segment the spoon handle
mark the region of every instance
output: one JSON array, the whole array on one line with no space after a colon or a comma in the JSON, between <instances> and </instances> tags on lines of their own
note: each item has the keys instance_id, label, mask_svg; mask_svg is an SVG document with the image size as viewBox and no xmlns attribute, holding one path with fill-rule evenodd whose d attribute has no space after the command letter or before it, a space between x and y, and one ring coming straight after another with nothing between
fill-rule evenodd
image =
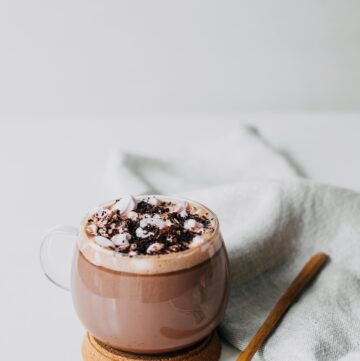
<instances>
[{"instance_id":1,"label":"spoon handle","mask_svg":"<svg viewBox=\"0 0 360 361\"><path fill-rule=\"evenodd\" d=\"M290 306L296 299L304 288L315 276L326 262L329 257L323 253L318 253L313 255L293 281L287 290L281 297L271 311L264 322L258 330L247 346L237 359L237 361L250 361L258 349L264 342Z\"/></svg>"}]
</instances>

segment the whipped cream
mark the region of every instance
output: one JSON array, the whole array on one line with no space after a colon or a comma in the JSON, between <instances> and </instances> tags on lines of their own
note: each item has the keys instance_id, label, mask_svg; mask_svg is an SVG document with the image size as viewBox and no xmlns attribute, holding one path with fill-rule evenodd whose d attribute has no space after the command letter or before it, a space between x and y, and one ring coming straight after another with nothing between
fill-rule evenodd
<instances>
[{"instance_id":1,"label":"whipped cream","mask_svg":"<svg viewBox=\"0 0 360 361\"><path fill-rule=\"evenodd\" d=\"M88 216L84 229L89 241L105 249L127 256L166 254L181 252L194 248L202 244L214 233L215 221L212 215L203 208L189 202L179 202L155 196L134 197L130 195L123 197L108 205L97 208Z\"/></svg>"},{"instance_id":2,"label":"whipped cream","mask_svg":"<svg viewBox=\"0 0 360 361\"><path fill-rule=\"evenodd\" d=\"M90 262L96 265L116 271L145 274L164 273L194 266L214 256L222 245L222 239L219 233L217 220L213 213L205 207L199 204L163 196L143 196L135 197L127 196L126 201L116 200L94 210L85 218L78 242L80 252Z\"/></svg>"},{"instance_id":3,"label":"whipped cream","mask_svg":"<svg viewBox=\"0 0 360 361\"><path fill-rule=\"evenodd\" d=\"M137 201L136 200L133 196L129 195L128 195L115 202L116 203L112 206L111 210L116 211L117 209L120 213L121 216L127 212L130 212L134 210L135 209L137 205Z\"/></svg>"}]
</instances>

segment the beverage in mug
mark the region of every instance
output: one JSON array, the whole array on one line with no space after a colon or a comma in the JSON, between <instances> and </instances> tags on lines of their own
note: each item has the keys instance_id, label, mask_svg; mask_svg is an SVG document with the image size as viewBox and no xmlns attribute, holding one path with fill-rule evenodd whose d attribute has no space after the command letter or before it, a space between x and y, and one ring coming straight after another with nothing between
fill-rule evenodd
<instances>
[{"instance_id":1,"label":"beverage in mug","mask_svg":"<svg viewBox=\"0 0 360 361\"><path fill-rule=\"evenodd\" d=\"M88 331L98 340L120 350L137 353L152 354L174 351L192 345L209 335L218 325L223 317L227 303L229 275L227 255L220 232L217 218L208 208L195 202L163 196L143 196L137 197L127 196L101 206L86 216L78 232L71 278L71 289L75 308L80 319ZM46 257L45 251L48 243L52 242L51 232L44 241L42 260Z\"/></svg>"}]
</instances>

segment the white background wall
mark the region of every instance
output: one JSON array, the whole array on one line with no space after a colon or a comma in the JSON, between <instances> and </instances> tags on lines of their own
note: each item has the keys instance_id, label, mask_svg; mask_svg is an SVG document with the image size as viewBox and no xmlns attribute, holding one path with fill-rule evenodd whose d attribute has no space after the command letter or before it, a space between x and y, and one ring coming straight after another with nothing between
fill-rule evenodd
<instances>
[{"instance_id":1,"label":"white background wall","mask_svg":"<svg viewBox=\"0 0 360 361\"><path fill-rule=\"evenodd\" d=\"M305 0L301 1L277 0L268 1L202 0L106 0L102 1L66 0L59 1L37 0L0 0L0 115L50 115L100 116L134 113L165 113L176 114L233 113L245 111L350 110L360 109L360 2L356 0Z\"/></svg>"}]
</instances>

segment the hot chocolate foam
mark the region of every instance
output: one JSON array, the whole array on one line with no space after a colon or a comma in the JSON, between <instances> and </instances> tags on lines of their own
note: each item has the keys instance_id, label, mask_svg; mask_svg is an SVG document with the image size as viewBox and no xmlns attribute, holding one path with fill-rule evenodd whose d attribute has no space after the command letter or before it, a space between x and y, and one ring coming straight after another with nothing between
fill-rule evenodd
<instances>
[{"instance_id":1,"label":"hot chocolate foam","mask_svg":"<svg viewBox=\"0 0 360 361\"><path fill-rule=\"evenodd\" d=\"M90 213L85 219L80 233L79 248L84 257L93 264L115 271L143 274L153 274L171 272L195 266L212 257L221 248L221 241L218 230L218 222L215 215L204 206L197 203L163 196L145 196L137 197L128 196L106 204Z\"/></svg>"}]
</instances>

